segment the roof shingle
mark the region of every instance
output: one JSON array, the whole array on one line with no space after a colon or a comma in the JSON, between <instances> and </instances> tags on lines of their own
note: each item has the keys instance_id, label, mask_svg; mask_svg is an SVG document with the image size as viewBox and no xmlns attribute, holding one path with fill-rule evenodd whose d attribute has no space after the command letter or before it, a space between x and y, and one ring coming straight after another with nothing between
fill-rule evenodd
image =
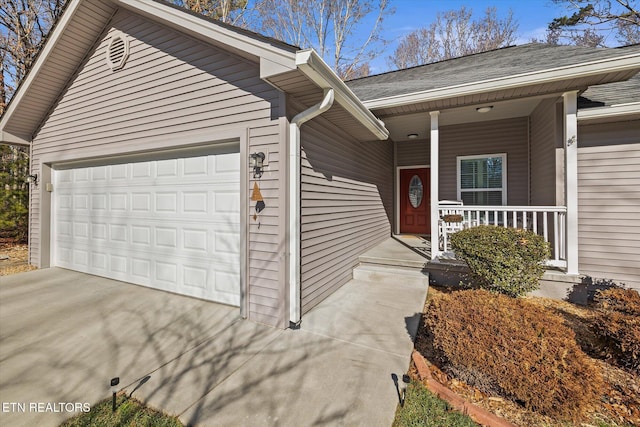
<instances>
[{"instance_id":1,"label":"roof shingle","mask_svg":"<svg viewBox=\"0 0 640 427\"><path fill-rule=\"evenodd\" d=\"M571 46L557 46L533 43L523 45L508 47L410 68L357 79L346 82L349 87L361 100L365 101L460 85L556 68L621 56L627 53L640 53L640 45L634 45L621 48L595 48Z\"/></svg>"}]
</instances>

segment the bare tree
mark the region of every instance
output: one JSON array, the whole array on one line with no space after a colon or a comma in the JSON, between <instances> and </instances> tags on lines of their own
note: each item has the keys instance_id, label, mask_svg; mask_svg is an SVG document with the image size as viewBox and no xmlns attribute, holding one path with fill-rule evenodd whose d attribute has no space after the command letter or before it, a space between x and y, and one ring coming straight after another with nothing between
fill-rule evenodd
<instances>
[{"instance_id":1,"label":"bare tree","mask_svg":"<svg viewBox=\"0 0 640 427\"><path fill-rule=\"evenodd\" d=\"M370 70L366 64L375 57L381 54L385 42L381 36L382 25L384 17L394 12L389 5L389 0L258 0L253 12L259 15L259 25L255 28L265 34L304 48L313 47L337 73L341 78L346 79L364 75ZM365 29L363 38L357 39L365 20L373 16L373 22Z\"/></svg>"},{"instance_id":2,"label":"bare tree","mask_svg":"<svg viewBox=\"0 0 640 427\"><path fill-rule=\"evenodd\" d=\"M245 10L247 10L248 0L173 0L173 3L177 5L217 20L234 25L244 25Z\"/></svg>"},{"instance_id":3,"label":"bare tree","mask_svg":"<svg viewBox=\"0 0 640 427\"><path fill-rule=\"evenodd\" d=\"M511 9L505 19L498 19L496 8L487 8L483 17L477 20L472 20L472 10L462 6L459 10L452 10L437 14L435 21L427 27L418 29L405 36L400 42L393 55L388 57L389 66L400 68L404 68L485 51L507 46L515 42L518 25L514 19Z\"/></svg>"},{"instance_id":4,"label":"bare tree","mask_svg":"<svg viewBox=\"0 0 640 427\"><path fill-rule=\"evenodd\" d=\"M593 46L604 46L609 34L614 34L618 43L625 45L640 42L640 5L638 0L553 0L554 3L564 6L567 11L571 12L571 15L555 18L549 25L549 31L555 31L559 33L559 37L573 44L579 44Z\"/></svg>"},{"instance_id":5,"label":"bare tree","mask_svg":"<svg viewBox=\"0 0 640 427\"><path fill-rule=\"evenodd\" d=\"M0 114L3 112L17 85L28 70L44 42L46 37L56 20L63 12L66 0L0 0L0 25L2 29L1 35L0 54L2 61L2 78L3 88L0 101Z\"/></svg>"}]
</instances>

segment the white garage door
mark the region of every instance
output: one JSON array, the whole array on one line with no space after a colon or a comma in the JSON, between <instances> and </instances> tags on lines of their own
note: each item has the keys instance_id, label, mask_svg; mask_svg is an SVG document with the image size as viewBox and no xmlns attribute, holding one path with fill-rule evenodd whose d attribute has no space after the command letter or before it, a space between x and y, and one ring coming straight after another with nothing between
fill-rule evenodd
<instances>
[{"instance_id":1,"label":"white garage door","mask_svg":"<svg viewBox=\"0 0 640 427\"><path fill-rule=\"evenodd\" d=\"M235 305L240 304L240 161L238 153L77 168L54 171L54 224L53 254L55 265L75 270L214 301Z\"/></svg>"}]
</instances>

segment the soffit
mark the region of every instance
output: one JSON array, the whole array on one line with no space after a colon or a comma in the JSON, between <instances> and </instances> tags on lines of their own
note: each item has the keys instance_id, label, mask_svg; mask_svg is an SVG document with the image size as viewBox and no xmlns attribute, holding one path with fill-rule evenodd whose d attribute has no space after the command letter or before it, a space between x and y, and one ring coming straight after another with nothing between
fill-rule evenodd
<instances>
[{"instance_id":1,"label":"soffit","mask_svg":"<svg viewBox=\"0 0 640 427\"><path fill-rule=\"evenodd\" d=\"M400 115L434 111L440 111L449 109L482 104L554 94L575 90L582 91L590 86L604 84L629 79L637 73L639 69L632 69L623 71L608 73L535 84L531 84L507 89L482 91L460 96L437 98L425 101L387 107L372 108L372 111L383 120L388 117Z\"/></svg>"},{"instance_id":2,"label":"soffit","mask_svg":"<svg viewBox=\"0 0 640 427\"><path fill-rule=\"evenodd\" d=\"M294 99L294 104L300 107L300 111L316 104L323 99L323 90L312 81L300 70L298 69L292 71L269 77L268 81L273 85L284 92L290 97ZM333 105L329 110L322 114L322 117L337 126L350 135L355 138L362 141L377 140L368 129L342 106L336 101Z\"/></svg>"},{"instance_id":3,"label":"soffit","mask_svg":"<svg viewBox=\"0 0 640 427\"><path fill-rule=\"evenodd\" d=\"M48 42L34 62L34 67L38 69L38 73L29 73L18 89L14 98L7 108L7 114L11 114L11 120L3 127L4 131L23 139L29 141L41 121L52 107L74 73L98 38L116 10L115 4L108 0L86 0L75 4L71 3L68 7L76 7L72 18L67 16L68 22L59 22L50 33L53 39ZM56 31L61 32L56 38Z\"/></svg>"}]
</instances>

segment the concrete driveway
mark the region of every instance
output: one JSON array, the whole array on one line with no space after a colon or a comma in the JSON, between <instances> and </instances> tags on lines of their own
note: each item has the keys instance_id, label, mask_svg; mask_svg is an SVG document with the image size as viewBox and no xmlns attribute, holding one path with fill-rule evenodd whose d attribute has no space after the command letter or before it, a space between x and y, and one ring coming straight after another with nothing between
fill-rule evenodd
<instances>
[{"instance_id":1,"label":"concrete driveway","mask_svg":"<svg viewBox=\"0 0 640 427\"><path fill-rule=\"evenodd\" d=\"M391 425L398 397L390 375L400 375L407 369L418 317L427 293L422 286L351 281L305 317L300 330L278 330L240 319L238 309L62 269L47 269L0 278L0 425L23 426L55 426L72 415L70 403L94 403L109 396L109 379L118 375L126 392L152 406L178 416L185 424L210 426Z\"/></svg>"}]
</instances>

